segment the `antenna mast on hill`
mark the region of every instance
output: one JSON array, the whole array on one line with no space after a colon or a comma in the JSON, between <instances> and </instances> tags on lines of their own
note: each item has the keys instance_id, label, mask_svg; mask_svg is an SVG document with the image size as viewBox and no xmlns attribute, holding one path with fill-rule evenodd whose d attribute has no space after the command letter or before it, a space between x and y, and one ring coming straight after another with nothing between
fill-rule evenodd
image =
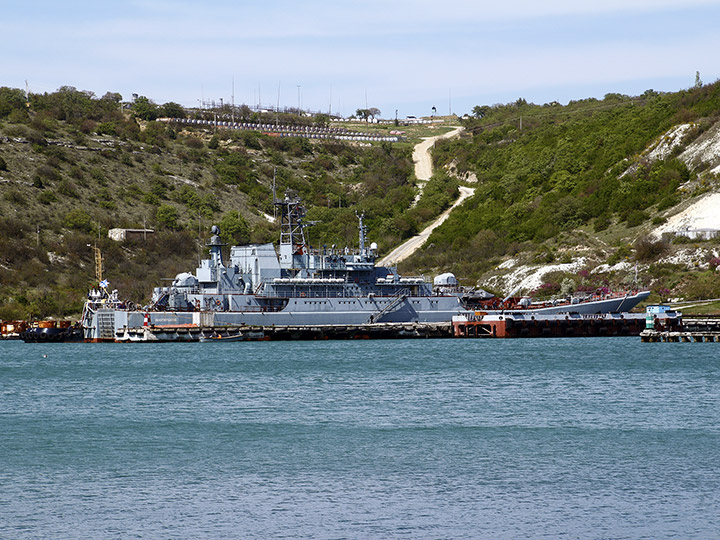
<instances>
[{"instance_id":1,"label":"antenna mast on hill","mask_svg":"<svg viewBox=\"0 0 720 540\"><path fill-rule=\"evenodd\" d=\"M273 218L276 222L277 218L276 212L277 208L276 185L276 167L274 167L273 174L273 181L272 185L273 193Z\"/></svg>"}]
</instances>

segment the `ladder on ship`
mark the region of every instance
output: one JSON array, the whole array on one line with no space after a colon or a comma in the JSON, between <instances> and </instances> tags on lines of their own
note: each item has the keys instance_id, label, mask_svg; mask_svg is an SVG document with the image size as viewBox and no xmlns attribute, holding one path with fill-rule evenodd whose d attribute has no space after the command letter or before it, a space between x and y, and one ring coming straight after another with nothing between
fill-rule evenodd
<instances>
[{"instance_id":1,"label":"ladder on ship","mask_svg":"<svg viewBox=\"0 0 720 540\"><path fill-rule=\"evenodd\" d=\"M367 323L371 324L375 322L379 322L383 315L389 312L406 300L406 294L398 294L393 300L380 310L370 315L368 319Z\"/></svg>"}]
</instances>

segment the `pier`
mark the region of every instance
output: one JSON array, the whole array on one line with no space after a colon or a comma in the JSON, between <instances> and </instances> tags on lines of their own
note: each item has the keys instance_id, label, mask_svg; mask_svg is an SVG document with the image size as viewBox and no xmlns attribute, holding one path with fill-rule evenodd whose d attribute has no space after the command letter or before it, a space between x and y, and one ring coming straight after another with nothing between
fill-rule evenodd
<instances>
[{"instance_id":1,"label":"pier","mask_svg":"<svg viewBox=\"0 0 720 540\"><path fill-rule=\"evenodd\" d=\"M477 312L453 317L453 336L457 338L531 338L554 337L592 337L639 336L646 326L646 313L609 313L587 314L571 313L549 314L534 314L530 312L514 313L490 313ZM668 329L677 329L681 323L681 315L670 311L654 318L658 325Z\"/></svg>"},{"instance_id":2,"label":"pier","mask_svg":"<svg viewBox=\"0 0 720 540\"><path fill-rule=\"evenodd\" d=\"M154 325L126 328L118 331L115 337L95 341L111 341L123 343L138 342L251 341L301 340L405 339L412 338L452 338L452 326L450 322L432 323L405 322L403 323L380 323L351 325L347 324L337 325L289 325L253 326L249 325L203 326L193 324L179 325Z\"/></svg>"},{"instance_id":3,"label":"pier","mask_svg":"<svg viewBox=\"0 0 720 540\"><path fill-rule=\"evenodd\" d=\"M703 317L688 318L682 319L682 324L675 328L659 327L655 324L653 328L647 328L640 333L641 341L646 343L667 342L720 342L720 316L701 316Z\"/></svg>"}]
</instances>

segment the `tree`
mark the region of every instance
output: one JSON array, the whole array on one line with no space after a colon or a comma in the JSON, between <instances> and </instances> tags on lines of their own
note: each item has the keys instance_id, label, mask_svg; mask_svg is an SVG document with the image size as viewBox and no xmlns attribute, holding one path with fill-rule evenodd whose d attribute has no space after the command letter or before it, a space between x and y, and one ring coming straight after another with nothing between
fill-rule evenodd
<instances>
[{"instance_id":1,"label":"tree","mask_svg":"<svg viewBox=\"0 0 720 540\"><path fill-rule=\"evenodd\" d=\"M473 106L472 113L476 118L481 118L485 117L490 110L490 107L486 105L480 106L479 105L474 107Z\"/></svg>"},{"instance_id":2,"label":"tree","mask_svg":"<svg viewBox=\"0 0 720 540\"><path fill-rule=\"evenodd\" d=\"M165 117L174 118L185 118L186 115L183 107L177 103L173 102L167 102L162 107L162 113Z\"/></svg>"},{"instance_id":3,"label":"tree","mask_svg":"<svg viewBox=\"0 0 720 540\"><path fill-rule=\"evenodd\" d=\"M703 84L701 78L700 80L700 75L699 71L696 71L695 82L694 88L698 88L702 87Z\"/></svg>"},{"instance_id":4,"label":"tree","mask_svg":"<svg viewBox=\"0 0 720 540\"><path fill-rule=\"evenodd\" d=\"M135 101L133 105L133 109L135 116L143 120L150 121L157 119L159 115L157 105L144 96L140 96Z\"/></svg>"},{"instance_id":5,"label":"tree","mask_svg":"<svg viewBox=\"0 0 720 540\"><path fill-rule=\"evenodd\" d=\"M249 240L250 232L248 224L243 217L237 210L233 210L224 214L219 225L221 232L221 237L224 242L231 243L235 245L247 243Z\"/></svg>"},{"instance_id":6,"label":"tree","mask_svg":"<svg viewBox=\"0 0 720 540\"><path fill-rule=\"evenodd\" d=\"M359 118L365 121L367 121L370 115L370 110L368 109L357 109L355 115Z\"/></svg>"},{"instance_id":7,"label":"tree","mask_svg":"<svg viewBox=\"0 0 720 540\"><path fill-rule=\"evenodd\" d=\"M107 91L102 97L100 100L114 102L112 103L119 104L122 100L122 95L119 93L115 92L111 92Z\"/></svg>"},{"instance_id":8,"label":"tree","mask_svg":"<svg viewBox=\"0 0 720 540\"><path fill-rule=\"evenodd\" d=\"M381 111L377 108L373 107L368 109L368 114L374 121L375 119L375 118L381 114Z\"/></svg>"},{"instance_id":9,"label":"tree","mask_svg":"<svg viewBox=\"0 0 720 540\"><path fill-rule=\"evenodd\" d=\"M178 211L174 206L170 205L161 205L156 212L156 220L158 224L168 228L173 229L177 228L178 224Z\"/></svg>"},{"instance_id":10,"label":"tree","mask_svg":"<svg viewBox=\"0 0 720 540\"><path fill-rule=\"evenodd\" d=\"M6 117L12 112L16 110L19 111L24 111L25 107L25 96L23 91L18 89L12 89L8 87L0 87L0 118Z\"/></svg>"}]
</instances>

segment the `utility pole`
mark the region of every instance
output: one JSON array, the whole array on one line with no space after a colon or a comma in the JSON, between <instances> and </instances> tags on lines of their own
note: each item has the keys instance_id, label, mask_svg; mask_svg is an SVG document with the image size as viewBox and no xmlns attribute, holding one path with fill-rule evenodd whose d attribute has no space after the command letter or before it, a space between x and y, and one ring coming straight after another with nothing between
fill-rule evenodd
<instances>
[{"instance_id":1,"label":"utility pole","mask_svg":"<svg viewBox=\"0 0 720 540\"><path fill-rule=\"evenodd\" d=\"M300 95L301 85L299 84L297 85L298 95L298 114L300 114L301 108L301 93Z\"/></svg>"},{"instance_id":2,"label":"utility pole","mask_svg":"<svg viewBox=\"0 0 720 540\"><path fill-rule=\"evenodd\" d=\"M279 112L280 92L280 82L279 80L278 87L277 101L276 110L276 127L278 127L279 123Z\"/></svg>"}]
</instances>

